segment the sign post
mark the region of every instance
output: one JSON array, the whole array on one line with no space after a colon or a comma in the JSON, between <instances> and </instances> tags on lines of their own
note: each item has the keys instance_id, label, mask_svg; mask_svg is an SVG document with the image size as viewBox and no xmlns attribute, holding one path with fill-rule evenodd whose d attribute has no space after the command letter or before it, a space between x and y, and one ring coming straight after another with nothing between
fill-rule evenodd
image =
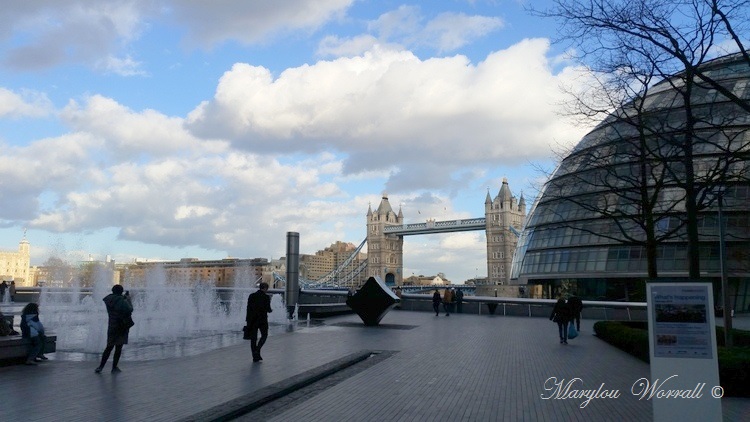
<instances>
[{"instance_id":1,"label":"sign post","mask_svg":"<svg viewBox=\"0 0 750 422\"><path fill-rule=\"evenodd\" d=\"M647 295L651 380L644 379L634 384L632 393L643 399L652 400L654 421L694 420L711 421L722 421L721 397L723 393L719 383L717 346L714 316L713 291L710 283L700 282L676 282L672 283L647 283Z\"/></svg>"}]
</instances>

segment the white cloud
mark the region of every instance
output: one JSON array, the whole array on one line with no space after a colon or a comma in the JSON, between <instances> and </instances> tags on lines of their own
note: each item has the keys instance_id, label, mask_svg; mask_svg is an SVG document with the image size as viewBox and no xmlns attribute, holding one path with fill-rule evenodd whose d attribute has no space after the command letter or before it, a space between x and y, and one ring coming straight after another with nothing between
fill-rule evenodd
<instances>
[{"instance_id":1,"label":"white cloud","mask_svg":"<svg viewBox=\"0 0 750 422\"><path fill-rule=\"evenodd\" d=\"M106 72L117 74L121 76L147 76L147 72L141 69L142 63L135 60L129 55L123 58L119 58L111 55L99 61L98 61L95 67Z\"/></svg>"},{"instance_id":2,"label":"white cloud","mask_svg":"<svg viewBox=\"0 0 750 422\"><path fill-rule=\"evenodd\" d=\"M53 109L52 105L47 96L41 93L29 91L22 91L20 94L4 88L0 88L0 117L42 117L48 115Z\"/></svg>"},{"instance_id":3,"label":"white cloud","mask_svg":"<svg viewBox=\"0 0 750 422\"><path fill-rule=\"evenodd\" d=\"M495 17L473 16L468 16L464 14L448 13L443 13L438 16L427 24L423 30L415 37L415 43L419 45L426 45L431 46L439 52L447 52L454 51L476 39L484 36L502 27L504 22L499 18Z\"/></svg>"},{"instance_id":4,"label":"white cloud","mask_svg":"<svg viewBox=\"0 0 750 422\"><path fill-rule=\"evenodd\" d=\"M270 0L208 2L201 0L117 0L103 2L99 0L40 0L32 2L16 1L6 2L0 10L0 40L7 41L0 49L4 65L21 70L35 70L48 68L67 63L82 63L103 71L126 76L140 75L144 73L138 60L123 52L158 20L170 19L183 29L186 35L184 42L188 45L210 48L229 39L248 44L260 43L281 32L313 31L329 21L343 17L354 0L294 0L281 2Z\"/></svg>"},{"instance_id":5,"label":"white cloud","mask_svg":"<svg viewBox=\"0 0 750 422\"><path fill-rule=\"evenodd\" d=\"M44 68L68 62L94 63L119 48L122 43L127 43L138 37L142 28L142 17L150 8L148 1L118 1L102 2L95 0L78 0L62 2L51 0L32 2L9 2L0 9L0 26L5 29L0 31L0 39L11 39L16 42L6 43L4 63L13 68L25 70Z\"/></svg>"},{"instance_id":6,"label":"white cloud","mask_svg":"<svg viewBox=\"0 0 750 422\"><path fill-rule=\"evenodd\" d=\"M74 130L86 132L97 136L106 141L106 147L110 154L121 155L130 158L146 154L159 156L169 154L188 153L204 142L190 135L183 127L183 119L167 116L154 110L147 110L136 112L125 107L113 100L99 95L89 96L83 106L75 101L70 101L60 114L63 121L72 126ZM221 143L209 142L204 146L223 150Z\"/></svg>"},{"instance_id":7,"label":"white cloud","mask_svg":"<svg viewBox=\"0 0 750 422\"><path fill-rule=\"evenodd\" d=\"M254 151L279 152L310 152L333 148L346 154L344 174L377 170L396 166L399 172L393 176L427 184L430 178L449 175L451 170L461 166L514 164L549 156L551 143L571 143L578 140L585 129L570 126L557 114L563 98L559 85L577 83L569 68L553 75L547 56L548 40L533 39L523 41L505 50L492 53L482 62L475 65L462 56L420 60L408 51L396 51L377 46L358 57L342 58L288 69L275 78L267 68L238 63L220 79L214 99L195 109L187 118L189 127L196 135L228 139L237 147Z\"/></svg>"},{"instance_id":8,"label":"white cloud","mask_svg":"<svg viewBox=\"0 0 750 422\"><path fill-rule=\"evenodd\" d=\"M422 18L419 7L413 6L402 5L397 9L383 14L373 21L368 24L368 30L377 32L381 38L388 39L398 39L413 35L420 31Z\"/></svg>"},{"instance_id":9,"label":"white cloud","mask_svg":"<svg viewBox=\"0 0 750 422\"><path fill-rule=\"evenodd\" d=\"M340 17L352 4L354 0L293 0L285 1L267 0L216 2L208 2L201 0L175 0L168 3L173 18L188 30L188 43L206 48L230 39L249 44L261 42L282 31L305 30L314 30L330 20Z\"/></svg>"},{"instance_id":10,"label":"white cloud","mask_svg":"<svg viewBox=\"0 0 750 422\"><path fill-rule=\"evenodd\" d=\"M162 115L133 112L108 99L91 97L87 108L69 106L63 114L78 125L75 134L35 141L24 147L0 147L0 177L9 183L0 185L0 196L15 199L0 205L0 222L22 221L25 226L57 233L94 232L117 226L120 239L177 247L197 245L208 250L227 251L234 256L248 256L248 245L253 245L253 255L272 257L283 249L284 238L278 232L297 229L309 236L330 242L343 237L350 224L327 226L330 220L347 221L365 214L366 208L358 209L349 204L348 195L331 180L340 177L341 164L332 154L323 154L295 163L282 164L279 160L244 152L230 152L188 139L183 132L169 138L169 131L179 131L179 125ZM160 155L128 158L127 154L112 153L111 149L146 148L143 133L156 130L157 123L167 126L167 132L153 134L152 144L163 137L167 145L181 146L185 151L156 150ZM174 143L182 137L189 142Z\"/></svg>"},{"instance_id":11,"label":"white cloud","mask_svg":"<svg viewBox=\"0 0 750 422\"><path fill-rule=\"evenodd\" d=\"M428 47L440 53L454 51L486 35L503 27L504 23L499 17L471 16L462 13L444 12L423 24L426 19L422 14L420 7L402 5L397 9L383 14L375 20L369 23L368 30L376 32L382 42L396 42L411 48L416 47Z\"/></svg>"},{"instance_id":12,"label":"white cloud","mask_svg":"<svg viewBox=\"0 0 750 422\"><path fill-rule=\"evenodd\" d=\"M328 36L323 38L318 46L317 55L323 57L350 57L359 55L369 50L373 49L376 45L380 44L376 38L370 35L361 35L356 37L343 39L337 36Z\"/></svg>"}]
</instances>

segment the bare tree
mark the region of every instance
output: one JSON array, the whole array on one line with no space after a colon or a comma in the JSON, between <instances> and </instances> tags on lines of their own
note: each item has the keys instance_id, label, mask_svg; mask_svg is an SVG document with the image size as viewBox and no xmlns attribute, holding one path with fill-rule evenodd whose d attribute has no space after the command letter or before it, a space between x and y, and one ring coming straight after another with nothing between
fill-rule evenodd
<instances>
[{"instance_id":1,"label":"bare tree","mask_svg":"<svg viewBox=\"0 0 750 422\"><path fill-rule=\"evenodd\" d=\"M691 278L700 278L699 220L700 211L713 204L717 187L746 176L742 163L746 163L747 141L740 131L731 132L732 122L737 116L717 116L696 97L706 92L732 103L737 112L750 113L750 103L711 73L708 63L723 45L730 45L750 68L750 57L742 41L749 33L750 0L554 0L551 9L531 11L540 16L557 19L561 25L561 41L572 43L576 49L578 58L596 74L629 74L631 78L614 78L601 85L600 97L619 99L609 105L630 104L636 116L625 116L624 120L633 123L641 137L631 154L640 154L639 163L645 164L653 160L658 164L638 169L628 176L603 170L602 184L614 187L618 184L630 185L630 189L614 189L615 196L625 199L637 194L636 206L640 208L629 221L646 232L641 242L648 247L668 236L678 235L676 228L684 228L688 249L688 271ZM654 206L666 206L653 199L665 194L685 208L683 213L674 213L672 220L683 218L679 223L668 226L667 231L658 236L660 219L652 219ZM665 80L674 96L661 96L661 104L648 103L650 83ZM696 148L711 148L716 160L713 165L696 162ZM617 208L605 200L596 211L619 220ZM648 177L657 177L680 190L664 189L666 185L639 186ZM579 108L590 114L605 111L579 101ZM642 84L642 91L626 89L637 74L635 79ZM644 142L649 137L659 140L657 147ZM659 209L661 214L669 215L673 209ZM623 241L637 241L624 235ZM588 157L595 162L603 157Z\"/></svg>"}]
</instances>

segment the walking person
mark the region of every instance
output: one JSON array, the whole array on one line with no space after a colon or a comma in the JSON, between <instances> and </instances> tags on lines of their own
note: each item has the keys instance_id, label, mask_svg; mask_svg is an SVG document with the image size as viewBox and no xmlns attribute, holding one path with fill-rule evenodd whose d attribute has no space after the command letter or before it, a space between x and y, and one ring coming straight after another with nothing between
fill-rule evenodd
<instances>
[{"instance_id":1,"label":"walking person","mask_svg":"<svg viewBox=\"0 0 750 422\"><path fill-rule=\"evenodd\" d=\"M398 304L396 304L395 309L402 309L401 307L402 295L402 291L400 287L397 287L394 293L395 293L399 300Z\"/></svg>"},{"instance_id":2,"label":"walking person","mask_svg":"<svg viewBox=\"0 0 750 422\"><path fill-rule=\"evenodd\" d=\"M452 305L453 297L451 290L446 288L444 293L443 300L443 307L446 313L446 317L450 315L450 306Z\"/></svg>"},{"instance_id":3,"label":"walking person","mask_svg":"<svg viewBox=\"0 0 750 422\"><path fill-rule=\"evenodd\" d=\"M458 313L462 313L462 309L464 294L462 290L461 289L457 289L456 294L457 312Z\"/></svg>"},{"instance_id":4,"label":"walking person","mask_svg":"<svg viewBox=\"0 0 750 422\"><path fill-rule=\"evenodd\" d=\"M579 297L574 295L569 298L567 302L569 306L571 314L571 323L575 321L577 331L580 332L580 326L581 314L583 307L582 301Z\"/></svg>"},{"instance_id":5,"label":"walking person","mask_svg":"<svg viewBox=\"0 0 750 422\"><path fill-rule=\"evenodd\" d=\"M432 300L432 305L435 312L435 316L439 316L439 308L441 301L441 296L438 290L436 289L433 295Z\"/></svg>"},{"instance_id":6,"label":"walking person","mask_svg":"<svg viewBox=\"0 0 750 422\"><path fill-rule=\"evenodd\" d=\"M25 362L26 365L36 365L36 362L44 361L49 359L44 354L44 347L46 342L46 338L44 328L39 318L39 308L38 304L32 302L27 304L22 310L20 327L22 332L22 338L28 338L31 342L31 346Z\"/></svg>"},{"instance_id":7,"label":"walking person","mask_svg":"<svg viewBox=\"0 0 750 422\"><path fill-rule=\"evenodd\" d=\"M95 370L96 373L101 373L113 349L115 350L111 372L116 373L122 372L118 366L122 351L123 345L128 343L129 330L133 325L132 314L133 310L128 291L123 294L124 289L120 284L112 286L112 293L103 298L107 310L108 318L107 343L101 358L100 364Z\"/></svg>"},{"instance_id":8,"label":"walking person","mask_svg":"<svg viewBox=\"0 0 750 422\"><path fill-rule=\"evenodd\" d=\"M549 319L557 323L559 332L560 342L562 344L567 344L568 328L568 323L571 319L571 315L569 306L563 298L559 298L553 309Z\"/></svg>"},{"instance_id":9,"label":"walking person","mask_svg":"<svg viewBox=\"0 0 750 422\"><path fill-rule=\"evenodd\" d=\"M268 336L268 313L272 312L270 296L267 293L269 286L266 282L261 282L257 291L249 295L248 300L246 318L247 326L250 331L251 349L253 357L253 362L259 362L263 360L261 354L261 348L265 343ZM258 331L260 331L261 336L258 340Z\"/></svg>"},{"instance_id":10,"label":"walking person","mask_svg":"<svg viewBox=\"0 0 750 422\"><path fill-rule=\"evenodd\" d=\"M3 280L1 284L0 282L0 302L4 302L5 295L7 290L8 286L5 280Z\"/></svg>"},{"instance_id":11,"label":"walking person","mask_svg":"<svg viewBox=\"0 0 750 422\"><path fill-rule=\"evenodd\" d=\"M13 279L10 284L9 289L10 301L13 302L16 294L16 287L15 282Z\"/></svg>"}]
</instances>

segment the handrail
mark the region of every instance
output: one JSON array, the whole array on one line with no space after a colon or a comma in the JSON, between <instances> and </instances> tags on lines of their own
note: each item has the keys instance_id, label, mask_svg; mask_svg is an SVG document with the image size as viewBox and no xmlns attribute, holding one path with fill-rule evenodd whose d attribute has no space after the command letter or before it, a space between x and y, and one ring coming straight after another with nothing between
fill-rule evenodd
<instances>
[{"instance_id":1,"label":"handrail","mask_svg":"<svg viewBox=\"0 0 750 422\"><path fill-rule=\"evenodd\" d=\"M464 296L463 301L468 302L493 303L501 304L503 303L524 304L531 305L535 304L542 305L553 305L558 301L554 299L516 298L508 297L480 296ZM648 303L644 302L626 302L604 301L593 301L583 300L584 307L600 307L625 308L646 309ZM431 300L431 295L426 294L406 293L402 293L402 298Z\"/></svg>"}]
</instances>

